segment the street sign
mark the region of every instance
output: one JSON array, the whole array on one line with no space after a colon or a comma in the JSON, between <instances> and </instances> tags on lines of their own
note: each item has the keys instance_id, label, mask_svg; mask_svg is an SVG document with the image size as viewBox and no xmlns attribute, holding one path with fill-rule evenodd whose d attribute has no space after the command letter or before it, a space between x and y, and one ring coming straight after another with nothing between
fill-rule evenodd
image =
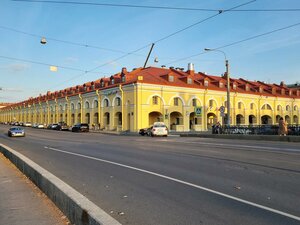
<instances>
[{"instance_id":1,"label":"street sign","mask_svg":"<svg viewBox=\"0 0 300 225\"><path fill-rule=\"evenodd\" d=\"M196 116L200 116L202 113L202 107L195 107L195 112Z\"/></svg>"},{"instance_id":2,"label":"street sign","mask_svg":"<svg viewBox=\"0 0 300 225\"><path fill-rule=\"evenodd\" d=\"M221 106L219 110L220 110L220 112L224 114L225 110L225 107L223 106Z\"/></svg>"}]
</instances>

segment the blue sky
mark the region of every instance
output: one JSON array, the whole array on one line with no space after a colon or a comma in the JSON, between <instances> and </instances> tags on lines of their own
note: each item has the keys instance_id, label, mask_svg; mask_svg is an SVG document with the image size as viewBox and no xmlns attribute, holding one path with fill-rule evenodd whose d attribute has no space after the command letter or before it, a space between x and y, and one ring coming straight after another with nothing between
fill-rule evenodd
<instances>
[{"instance_id":1,"label":"blue sky","mask_svg":"<svg viewBox=\"0 0 300 225\"><path fill-rule=\"evenodd\" d=\"M114 60L128 53L136 50L190 25L216 14L216 12L188 11L152 9L63 4L36 3L1 0L0 5L0 89L0 102L18 102L51 91L58 90L111 75L120 71L123 66L129 70L143 66L150 46L114 62ZM202 53L204 48L215 48L300 22L300 11L278 12L254 12L236 11L223 13L211 19L192 27L169 38L156 43L150 59L148 65L160 67L162 65L187 68L187 64L191 62L195 64L195 70L215 75L221 75L224 71L224 56L218 52L210 52L180 61L178 59ZM300 25L221 49L225 52L230 64L230 71L233 78L242 78L250 80L258 80L270 83L279 83L284 80L286 84L300 82ZM188 1L178 0L167 1L151 0L87 0L75 0L83 2L160 6L217 9L228 9L250 0L212 0L208 1L192 0ZM300 9L300 0L258 0L237 9ZM49 66L17 60L21 59L29 61L71 68L71 69L58 68L58 72L50 72ZM56 41L52 39L85 44L100 48L83 47ZM40 35L49 38L46 45L40 45ZM88 71L101 65L91 73L86 73L81 71ZM125 53L110 51L105 49L117 50ZM156 56L160 62L153 62ZM14 32L11 29L27 33Z\"/></svg>"}]
</instances>

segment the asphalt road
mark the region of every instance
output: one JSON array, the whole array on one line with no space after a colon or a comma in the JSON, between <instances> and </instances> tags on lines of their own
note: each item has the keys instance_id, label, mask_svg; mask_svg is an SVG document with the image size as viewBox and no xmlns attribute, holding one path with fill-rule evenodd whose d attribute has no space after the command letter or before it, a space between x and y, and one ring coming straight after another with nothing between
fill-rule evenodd
<instances>
[{"instance_id":1,"label":"asphalt road","mask_svg":"<svg viewBox=\"0 0 300 225\"><path fill-rule=\"evenodd\" d=\"M9 138L6 134L8 126L0 125L0 142L13 148L31 159L54 174L80 192L123 224L144 225L191 225L195 224L220 225L258 225L262 224L283 225L300 224L300 150L299 143L251 141L172 137L162 138L156 138L136 136L113 136L96 133L76 133L26 128L27 136L23 138Z\"/></svg>"}]
</instances>

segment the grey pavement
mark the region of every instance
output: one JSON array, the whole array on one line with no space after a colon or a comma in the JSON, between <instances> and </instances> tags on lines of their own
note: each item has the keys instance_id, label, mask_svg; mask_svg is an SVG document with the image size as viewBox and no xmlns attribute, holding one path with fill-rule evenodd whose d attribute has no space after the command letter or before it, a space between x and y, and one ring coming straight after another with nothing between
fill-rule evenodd
<instances>
[{"instance_id":1,"label":"grey pavement","mask_svg":"<svg viewBox=\"0 0 300 225\"><path fill-rule=\"evenodd\" d=\"M15 225L66 225L68 222L64 215L56 208L50 200L46 198L44 194L43 194L7 159L0 153L0 225Z\"/></svg>"}]
</instances>

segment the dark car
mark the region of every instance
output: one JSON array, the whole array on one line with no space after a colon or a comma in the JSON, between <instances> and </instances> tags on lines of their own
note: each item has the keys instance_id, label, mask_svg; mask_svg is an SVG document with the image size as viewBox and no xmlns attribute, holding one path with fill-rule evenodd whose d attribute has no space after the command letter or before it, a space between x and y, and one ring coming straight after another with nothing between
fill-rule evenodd
<instances>
[{"instance_id":1,"label":"dark car","mask_svg":"<svg viewBox=\"0 0 300 225\"><path fill-rule=\"evenodd\" d=\"M68 131L69 130L69 126L65 123L63 122L59 122L56 128L56 130L64 131Z\"/></svg>"},{"instance_id":2,"label":"dark car","mask_svg":"<svg viewBox=\"0 0 300 225\"><path fill-rule=\"evenodd\" d=\"M79 124L75 124L72 128L72 132L89 132L89 125L86 123L77 123Z\"/></svg>"},{"instance_id":3,"label":"dark car","mask_svg":"<svg viewBox=\"0 0 300 225\"><path fill-rule=\"evenodd\" d=\"M14 137L18 136L25 137L25 132L23 128L19 127L16 127L15 126L11 127L8 131L8 136L10 137Z\"/></svg>"}]
</instances>

